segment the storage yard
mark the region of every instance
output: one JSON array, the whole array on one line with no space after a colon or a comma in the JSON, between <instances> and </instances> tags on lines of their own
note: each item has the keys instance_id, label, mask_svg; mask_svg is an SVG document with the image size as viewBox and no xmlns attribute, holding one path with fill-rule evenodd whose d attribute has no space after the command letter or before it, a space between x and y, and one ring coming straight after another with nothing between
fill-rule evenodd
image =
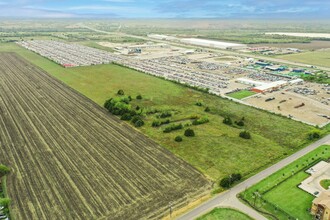
<instances>
[{"instance_id":1,"label":"storage yard","mask_svg":"<svg viewBox=\"0 0 330 220\"><path fill-rule=\"evenodd\" d=\"M93 53L101 55L95 55L109 60L105 62L112 62L152 75L207 90L211 93L221 96L226 96L232 93L244 90L249 90L259 93L271 94L276 91L282 92L288 89L295 93L295 98L305 100L304 112L297 113L297 109L284 108L280 110L277 105L273 107L273 103L261 101L258 99L243 98L240 102L279 113L310 124L323 126L329 122L330 114L328 110L329 98L329 88L325 86L323 88L314 83L309 83L308 87L314 87L314 96L305 97L307 91L294 88L304 87L306 83L297 77L304 74L313 74L313 70L294 68L278 65L240 56L232 57L227 61L228 57L221 54L211 53L206 50L190 50L189 52L184 48L170 46L163 44L158 44L149 43L140 45L130 45L126 44L123 48L136 51L133 56L130 54L123 55L120 47L118 53L109 53L101 50L93 49ZM39 41L37 49L34 46L32 50L49 58L61 64L72 62L72 55L64 53L57 54L57 51L65 51L69 48L75 48L74 51L78 51L85 48L76 47L75 45L70 45L53 41ZM53 43L59 50L53 50L52 54L42 52L49 47ZM36 44L28 42L24 42L20 44L29 49ZM312 105L315 101L319 107L317 111L312 110ZM87 55L85 63L93 63ZM52 57L61 56L61 63ZM118 48L117 44L109 44L106 46ZM303 114L309 114L308 118ZM225 62L220 59L224 58Z\"/></svg>"},{"instance_id":2,"label":"storage yard","mask_svg":"<svg viewBox=\"0 0 330 220\"><path fill-rule=\"evenodd\" d=\"M104 52L104 51L84 46L75 44L68 44L60 42L54 41L43 41L37 40L35 41L28 41L19 42L20 45L43 56L48 58L53 61L65 67L87 66L100 64L104 64L116 61L116 56L112 56L111 53Z\"/></svg>"},{"instance_id":3,"label":"storage yard","mask_svg":"<svg viewBox=\"0 0 330 220\"><path fill-rule=\"evenodd\" d=\"M102 108L91 101L55 79L39 68L11 53L1 53L0 58L0 122L2 129L0 133L1 148L0 155L2 162L11 167L12 173L7 185L9 196L12 200L11 209L11 216L16 219L98 219L102 218L121 219L139 219L144 218L159 219L161 215L168 211L170 202L173 207L205 191L209 187L208 182L199 172L183 161L177 158L169 152L116 118L110 115Z\"/></svg>"}]
</instances>

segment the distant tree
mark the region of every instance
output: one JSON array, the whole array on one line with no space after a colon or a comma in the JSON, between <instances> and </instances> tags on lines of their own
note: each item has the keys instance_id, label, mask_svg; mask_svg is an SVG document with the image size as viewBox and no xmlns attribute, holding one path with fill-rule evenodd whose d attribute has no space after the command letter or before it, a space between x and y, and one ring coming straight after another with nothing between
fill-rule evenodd
<instances>
[{"instance_id":1,"label":"distant tree","mask_svg":"<svg viewBox=\"0 0 330 220\"><path fill-rule=\"evenodd\" d=\"M247 131L243 131L239 133L239 137L246 139L251 139L251 136L249 132Z\"/></svg>"},{"instance_id":2,"label":"distant tree","mask_svg":"<svg viewBox=\"0 0 330 220\"><path fill-rule=\"evenodd\" d=\"M142 96L140 94L136 96L136 99L141 100L142 98Z\"/></svg>"},{"instance_id":3,"label":"distant tree","mask_svg":"<svg viewBox=\"0 0 330 220\"><path fill-rule=\"evenodd\" d=\"M185 130L184 135L187 137L194 137L195 135L194 130L189 128Z\"/></svg>"},{"instance_id":4,"label":"distant tree","mask_svg":"<svg viewBox=\"0 0 330 220\"><path fill-rule=\"evenodd\" d=\"M134 125L137 121L142 120L140 116L136 115L134 116L133 116L132 120L131 120Z\"/></svg>"},{"instance_id":5,"label":"distant tree","mask_svg":"<svg viewBox=\"0 0 330 220\"><path fill-rule=\"evenodd\" d=\"M241 180L242 177L241 174L237 173L234 173L229 176L225 177L220 181L219 185L224 188L228 188L234 183Z\"/></svg>"},{"instance_id":6,"label":"distant tree","mask_svg":"<svg viewBox=\"0 0 330 220\"><path fill-rule=\"evenodd\" d=\"M310 133L309 131L308 138L309 140L318 139L321 137L321 132L317 129L312 130Z\"/></svg>"},{"instance_id":7,"label":"distant tree","mask_svg":"<svg viewBox=\"0 0 330 220\"><path fill-rule=\"evenodd\" d=\"M241 120L235 123L237 124L237 125L242 127L243 125L244 127L244 122L245 121Z\"/></svg>"},{"instance_id":8,"label":"distant tree","mask_svg":"<svg viewBox=\"0 0 330 220\"><path fill-rule=\"evenodd\" d=\"M122 115L120 119L123 120L124 120L128 121L132 119L132 117L130 113L126 113Z\"/></svg>"},{"instance_id":9,"label":"distant tree","mask_svg":"<svg viewBox=\"0 0 330 220\"><path fill-rule=\"evenodd\" d=\"M161 124L161 122L157 120L152 122L152 127L159 127Z\"/></svg>"},{"instance_id":10,"label":"distant tree","mask_svg":"<svg viewBox=\"0 0 330 220\"><path fill-rule=\"evenodd\" d=\"M230 117L229 118L228 116L224 118L223 123L228 125L232 125L232 121Z\"/></svg>"},{"instance_id":11,"label":"distant tree","mask_svg":"<svg viewBox=\"0 0 330 220\"><path fill-rule=\"evenodd\" d=\"M117 95L122 95L120 96L124 95L124 92L121 88L119 91L118 89Z\"/></svg>"},{"instance_id":12,"label":"distant tree","mask_svg":"<svg viewBox=\"0 0 330 220\"><path fill-rule=\"evenodd\" d=\"M136 108L135 108L137 111L140 110L140 106L136 106Z\"/></svg>"},{"instance_id":13,"label":"distant tree","mask_svg":"<svg viewBox=\"0 0 330 220\"><path fill-rule=\"evenodd\" d=\"M128 96L128 100L131 101L132 101L132 97L130 96Z\"/></svg>"},{"instance_id":14,"label":"distant tree","mask_svg":"<svg viewBox=\"0 0 330 220\"><path fill-rule=\"evenodd\" d=\"M224 188L229 188L231 184L231 182L230 177L225 177L222 179L221 180L219 185Z\"/></svg>"},{"instance_id":15,"label":"distant tree","mask_svg":"<svg viewBox=\"0 0 330 220\"><path fill-rule=\"evenodd\" d=\"M195 105L198 106L203 106L203 103L201 102L196 102Z\"/></svg>"},{"instance_id":16,"label":"distant tree","mask_svg":"<svg viewBox=\"0 0 330 220\"><path fill-rule=\"evenodd\" d=\"M210 112L210 108L208 107L206 107L204 111L206 112Z\"/></svg>"},{"instance_id":17,"label":"distant tree","mask_svg":"<svg viewBox=\"0 0 330 220\"><path fill-rule=\"evenodd\" d=\"M176 142L182 142L183 140L184 139L180 136L176 136L175 139Z\"/></svg>"},{"instance_id":18,"label":"distant tree","mask_svg":"<svg viewBox=\"0 0 330 220\"><path fill-rule=\"evenodd\" d=\"M0 177L7 175L10 171L10 169L6 166L2 164L0 164Z\"/></svg>"},{"instance_id":19,"label":"distant tree","mask_svg":"<svg viewBox=\"0 0 330 220\"><path fill-rule=\"evenodd\" d=\"M238 173L235 173L230 176L233 182L241 180L242 176L242 175Z\"/></svg>"},{"instance_id":20,"label":"distant tree","mask_svg":"<svg viewBox=\"0 0 330 220\"><path fill-rule=\"evenodd\" d=\"M135 128L136 127L140 127L144 125L144 121L140 119L138 120L134 123Z\"/></svg>"},{"instance_id":21,"label":"distant tree","mask_svg":"<svg viewBox=\"0 0 330 220\"><path fill-rule=\"evenodd\" d=\"M137 115L137 114L135 110L132 110L129 112L132 117L136 115Z\"/></svg>"}]
</instances>

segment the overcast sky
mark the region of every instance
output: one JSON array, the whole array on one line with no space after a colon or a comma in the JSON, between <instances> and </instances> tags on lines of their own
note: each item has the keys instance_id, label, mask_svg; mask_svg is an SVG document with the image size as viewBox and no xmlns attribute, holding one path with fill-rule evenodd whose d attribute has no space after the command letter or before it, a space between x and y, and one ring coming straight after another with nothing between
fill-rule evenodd
<instances>
[{"instance_id":1,"label":"overcast sky","mask_svg":"<svg viewBox=\"0 0 330 220\"><path fill-rule=\"evenodd\" d=\"M291 19L303 18L330 19L330 0L159 0L157 1L145 0L54 0L0 0L0 17L37 17L64 18L87 17L141 18L293 18Z\"/></svg>"}]
</instances>

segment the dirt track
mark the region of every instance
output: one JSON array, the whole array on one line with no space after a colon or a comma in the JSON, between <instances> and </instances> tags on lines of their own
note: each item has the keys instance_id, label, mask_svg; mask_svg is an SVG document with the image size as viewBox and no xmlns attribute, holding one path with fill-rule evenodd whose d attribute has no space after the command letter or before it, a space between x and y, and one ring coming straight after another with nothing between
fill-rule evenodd
<instances>
[{"instance_id":1,"label":"dirt track","mask_svg":"<svg viewBox=\"0 0 330 220\"><path fill-rule=\"evenodd\" d=\"M1 53L0 59L0 162L12 167L12 172L9 176L7 189L12 200L11 208L13 217L18 220L24 219L128 219L155 218L164 211L168 211L168 205L170 201L174 205L184 201L186 197L195 196L204 191L208 184L207 180L197 171L188 164L177 158L169 152L116 118L88 99L53 78L45 72L12 53Z\"/></svg>"}]
</instances>

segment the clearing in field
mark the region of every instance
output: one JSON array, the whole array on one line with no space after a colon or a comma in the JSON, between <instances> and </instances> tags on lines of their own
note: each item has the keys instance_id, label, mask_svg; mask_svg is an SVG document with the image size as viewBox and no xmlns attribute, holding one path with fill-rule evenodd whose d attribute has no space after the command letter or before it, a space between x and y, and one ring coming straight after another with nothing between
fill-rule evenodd
<instances>
[{"instance_id":1,"label":"clearing in field","mask_svg":"<svg viewBox=\"0 0 330 220\"><path fill-rule=\"evenodd\" d=\"M309 210L311 207L314 196L297 187L302 181L310 176L305 171L316 164L320 161L329 159L330 155L330 145L324 145L299 159L252 187L241 193L241 196L257 209L267 212L281 220L294 219L312 219ZM275 219L272 217L267 215L271 219Z\"/></svg>"},{"instance_id":2,"label":"clearing in field","mask_svg":"<svg viewBox=\"0 0 330 220\"><path fill-rule=\"evenodd\" d=\"M301 53L297 54L287 55L277 56L277 58L280 58L285 60L303 63L317 66L330 67L330 50L328 49L324 50L321 50L310 52Z\"/></svg>"},{"instance_id":3,"label":"clearing in field","mask_svg":"<svg viewBox=\"0 0 330 220\"><path fill-rule=\"evenodd\" d=\"M227 96L238 99L243 99L251 96L257 93L255 92L246 90L242 90L242 91L235 92L227 95Z\"/></svg>"},{"instance_id":4,"label":"clearing in field","mask_svg":"<svg viewBox=\"0 0 330 220\"><path fill-rule=\"evenodd\" d=\"M90 100L53 78L42 70L20 58L13 53L1 53L0 58L0 153L1 163L8 165L13 170L9 176L7 185L9 196L12 200L11 207L11 214L14 219L137 219L145 218L157 219L169 209L169 202L174 207L192 197L200 195L208 186L208 182L198 171L131 127L110 115L103 109Z\"/></svg>"}]
</instances>

